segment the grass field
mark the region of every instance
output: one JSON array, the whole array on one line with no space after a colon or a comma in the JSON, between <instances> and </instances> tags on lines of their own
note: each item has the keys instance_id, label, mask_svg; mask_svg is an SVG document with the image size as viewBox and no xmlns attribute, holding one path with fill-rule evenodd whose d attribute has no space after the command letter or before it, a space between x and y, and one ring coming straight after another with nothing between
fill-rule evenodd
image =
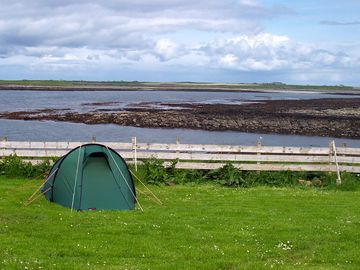
<instances>
[{"instance_id":1,"label":"grass field","mask_svg":"<svg viewBox=\"0 0 360 270\"><path fill-rule=\"evenodd\" d=\"M26 199L41 182L37 180L20 180L0 178L0 269L272 269L360 269L360 210L359 191L342 191L305 188L281 188L259 187L246 189L236 188L227 188L214 185L188 185L151 187L164 203L163 207L156 204L140 194L139 199L145 211L111 211L71 212L67 209L40 199L27 207L22 206Z\"/></svg>"}]
</instances>

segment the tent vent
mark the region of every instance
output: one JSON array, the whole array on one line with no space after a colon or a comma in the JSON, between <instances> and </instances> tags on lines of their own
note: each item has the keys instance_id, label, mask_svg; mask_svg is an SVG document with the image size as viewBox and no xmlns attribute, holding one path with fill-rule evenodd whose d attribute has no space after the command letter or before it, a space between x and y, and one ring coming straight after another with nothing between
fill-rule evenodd
<instances>
[{"instance_id":1,"label":"tent vent","mask_svg":"<svg viewBox=\"0 0 360 270\"><path fill-rule=\"evenodd\" d=\"M107 157L105 153L103 152L94 152L90 153L89 157L105 157L106 158Z\"/></svg>"}]
</instances>

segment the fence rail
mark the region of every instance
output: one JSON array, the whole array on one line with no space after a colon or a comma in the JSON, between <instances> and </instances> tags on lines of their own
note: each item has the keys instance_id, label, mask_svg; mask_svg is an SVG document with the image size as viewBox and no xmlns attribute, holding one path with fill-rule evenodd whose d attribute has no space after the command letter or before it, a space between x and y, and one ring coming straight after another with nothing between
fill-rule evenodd
<instances>
[{"instance_id":1,"label":"fence rail","mask_svg":"<svg viewBox=\"0 0 360 270\"><path fill-rule=\"evenodd\" d=\"M178 143L172 144L146 143L136 143L136 138L132 138L132 142L97 142L106 145L116 151L124 158L129 161L137 163L144 159L155 158L163 160L167 165L170 161L178 159L177 168L188 169L215 169L224 166L227 162L231 162L234 166L244 170L274 171L281 170L304 171L328 171L335 172L344 171L356 173L360 173L360 148L336 147L334 143L330 143L328 147L294 147L264 146L259 143L255 146L219 145L185 144ZM45 157L56 157L64 155L71 149L90 142L39 142L17 141L0 141L0 157L3 157L15 154L26 159L35 160Z\"/></svg>"}]
</instances>

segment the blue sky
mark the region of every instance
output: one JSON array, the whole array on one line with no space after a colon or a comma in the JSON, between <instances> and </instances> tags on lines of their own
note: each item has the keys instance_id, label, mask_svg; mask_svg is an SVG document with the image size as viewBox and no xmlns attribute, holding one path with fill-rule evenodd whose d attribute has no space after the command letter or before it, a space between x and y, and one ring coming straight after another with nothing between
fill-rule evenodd
<instances>
[{"instance_id":1,"label":"blue sky","mask_svg":"<svg viewBox=\"0 0 360 270\"><path fill-rule=\"evenodd\" d=\"M48 0L0 0L0 79L41 79L175 81L244 82L267 82L278 81L301 84L333 84L360 85L360 0L327 1L226 0L156 0L108 1L92 0L64 1Z\"/></svg>"},{"instance_id":2,"label":"blue sky","mask_svg":"<svg viewBox=\"0 0 360 270\"><path fill-rule=\"evenodd\" d=\"M330 43L334 45L346 42L353 43L359 42L360 26L360 1L347 0L343 1L326 0L328 1L319 0L313 1L304 0L300 1L280 1L285 5L291 9L294 13L287 16L282 16L274 20L269 21L265 26L265 30L275 34L284 34L294 39L305 42L314 43ZM334 22L351 23L358 22L355 24L345 26L335 25L329 25L325 22ZM274 4L279 1L264 1L264 3L270 4Z\"/></svg>"}]
</instances>

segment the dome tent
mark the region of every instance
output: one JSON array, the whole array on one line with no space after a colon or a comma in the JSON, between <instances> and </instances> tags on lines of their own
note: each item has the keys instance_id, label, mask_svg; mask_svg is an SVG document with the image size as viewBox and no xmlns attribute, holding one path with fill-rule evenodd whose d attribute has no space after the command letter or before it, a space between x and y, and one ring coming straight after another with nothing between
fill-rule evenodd
<instances>
[{"instance_id":1,"label":"dome tent","mask_svg":"<svg viewBox=\"0 0 360 270\"><path fill-rule=\"evenodd\" d=\"M135 208L136 198L135 188L131 174L124 160L118 153L104 145L96 144L85 144L74 149L64 156L56 161L49 173L48 179L42 189L46 199L50 201L75 210L115 209L124 210Z\"/></svg>"}]
</instances>

